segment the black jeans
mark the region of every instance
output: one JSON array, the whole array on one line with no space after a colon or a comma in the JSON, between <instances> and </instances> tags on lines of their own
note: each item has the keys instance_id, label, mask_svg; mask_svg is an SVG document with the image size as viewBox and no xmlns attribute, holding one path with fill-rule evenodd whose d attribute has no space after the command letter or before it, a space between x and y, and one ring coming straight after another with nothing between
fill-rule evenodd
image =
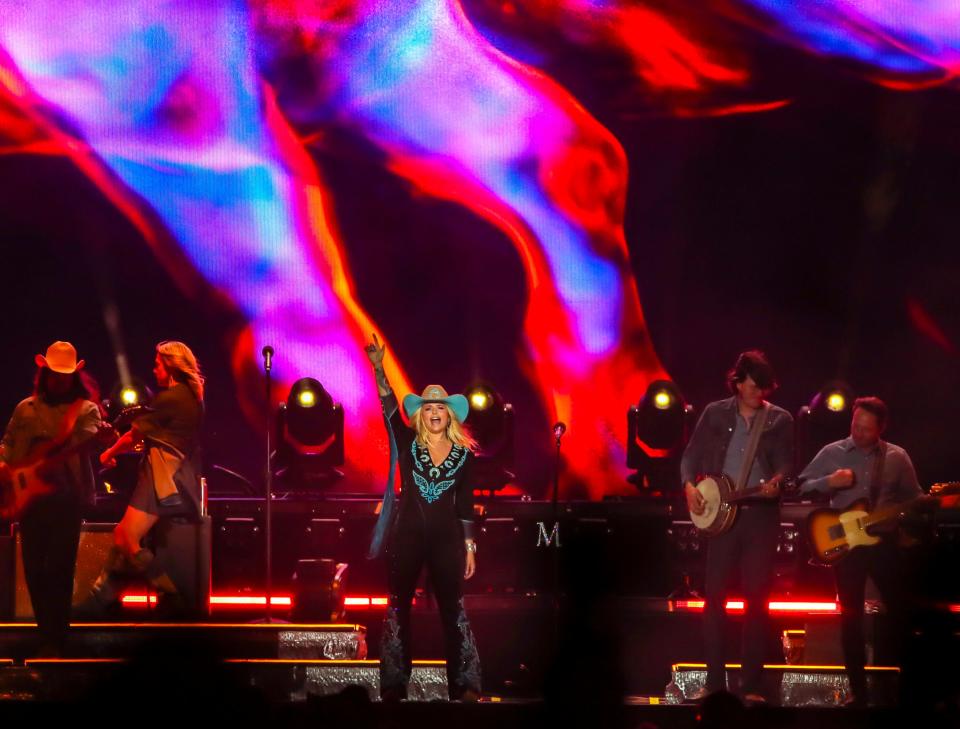
<instances>
[{"instance_id":1,"label":"black jeans","mask_svg":"<svg viewBox=\"0 0 960 729\"><path fill-rule=\"evenodd\" d=\"M426 566L438 605L444 636L449 694L451 699L457 699L466 691L481 692L480 668L476 645L463 605L462 588L465 554L464 539L455 521L449 530L429 534L422 528L398 529L390 542L388 552L388 582L390 594L381 643L380 681L382 694L392 692L405 696L412 668L410 624L411 605L420 571Z\"/></svg>"},{"instance_id":2,"label":"black jeans","mask_svg":"<svg viewBox=\"0 0 960 729\"><path fill-rule=\"evenodd\" d=\"M743 693L760 693L762 688L762 667L770 641L768 602L773 579L779 530L779 508L771 505L750 505L741 507L733 526L729 531L711 539L708 544L706 569L704 635L708 674L706 687L710 692L725 689L725 645L728 626L725 609L730 585L738 567L741 573L741 584L746 607L743 637L741 687Z\"/></svg>"},{"instance_id":3,"label":"black jeans","mask_svg":"<svg viewBox=\"0 0 960 729\"><path fill-rule=\"evenodd\" d=\"M854 695L866 699L864 613L865 584L868 575L872 577L880 593L885 607L890 628L891 645L891 658L897 665L901 663L906 632L907 614L905 599L907 574L904 552L894 544L885 541L874 546L854 549L834 566L834 575L841 608L841 635L844 658L851 689Z\"/></svg>"},{"instance_id":4,"label":"black jeans","mask_svg":"<svg viewBox=\"0 0 960 729\"><path fill-rule=\"evenodd\" d=\"M24 572L41 639L47 645L61 650L69 628L75 568L81 528L81 509L76 500L52 497L39 500L32 504L20 521Z\"/></svg>"}]
</instances>

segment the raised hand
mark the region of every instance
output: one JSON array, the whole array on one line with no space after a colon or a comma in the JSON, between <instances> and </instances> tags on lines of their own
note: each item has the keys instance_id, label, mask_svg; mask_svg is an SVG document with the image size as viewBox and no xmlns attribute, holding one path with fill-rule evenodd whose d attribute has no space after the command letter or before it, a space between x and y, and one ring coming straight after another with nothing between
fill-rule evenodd
<instances>
[{"instance_id":1,"label":"raised hand","mask_svg":"<svg viewBox=\"0 0 960 729\"><path fill-rule=\"evenodd\" d=\"M828 477L827 483L830 489L839 490L850 488L855 484L855 474L852 469L838 469Z\"/></svg>"},{"instance_id":2,"label":"raised hand","mask_svg":"<svg viewBox=\"0 0 960 729\"><path fill-rule=\"evenodd\" d=\"M385 346L380 343L376 333L372 334L373 342L365 346L365 352L374 368L379 369L382 365L385 352Z\"/></svg>"}]
</instances>

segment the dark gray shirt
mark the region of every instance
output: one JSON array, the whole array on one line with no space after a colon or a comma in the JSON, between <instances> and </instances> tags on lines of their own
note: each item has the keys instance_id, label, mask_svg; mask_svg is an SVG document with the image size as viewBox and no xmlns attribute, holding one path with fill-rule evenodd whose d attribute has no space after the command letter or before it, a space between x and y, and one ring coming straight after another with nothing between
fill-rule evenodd
<instances>
[{"instance_id":1,"label":"dark gray shirt","mask_svg":"<svg viewBox=\"0 0 960 729\"><path fill-rule=\"evenodd\" d=\"M70 402L51 405L37 397L29 397L18 404L5 430L0 451L0 457L9 464L16 464L28 457L40 443L51 441L58 437L64 418L71 406ZM95 483L89 455L75 454L66 460L64 466L49 477L62 489L74 489L82 504L93 502ZM66 446L74 445L96 434L101 423L100 410L94 402L84 400L80 408L71 434Z\"/></svg>"},{"instance_id":2,"label":"dark gray shirt","mask_svg":"<svg viewBox=\"0 0 960 729\"><path fill-rule=\"evenodd\" d=\"M876 445L867 452L857 448L851 437L824 446L800 475L802 483L801 490L806 493L815 492L831 494L831 508L845 509L858 499L869 499L872 479L876 461L879 456L879 449ZM879 496L876 506L902 502L923 495L911 459L904 449L891 443L886 443L886 453L880 478ZM827 481L830 475L838 469L851 469L855 475L855 483L850 489L830 490Z\"/></svg>"}]
</instances>

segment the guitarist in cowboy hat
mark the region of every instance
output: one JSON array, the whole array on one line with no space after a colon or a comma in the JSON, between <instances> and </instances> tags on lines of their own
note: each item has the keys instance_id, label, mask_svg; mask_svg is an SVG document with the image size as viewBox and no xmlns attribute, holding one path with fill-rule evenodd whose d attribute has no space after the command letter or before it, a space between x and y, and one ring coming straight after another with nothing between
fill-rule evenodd
<instances>
[{"instance_id":1,"label":"guitarist in cowboy hat","mask_svg":"<svg viewBox=\"0 0 960 729\"><path fill-rule=\"evenodd\" d=\"M40 471L44 481L53 490L32 500L19 517L24 571L41 639L40 656L58 656L62 653L69 625L74 571L80 535L82 509L92 503L95 485L90 459L77 453ZM95 436L101 431L101 414L97 384L83 371L84 361L77 359L76 349L69 342L57 341L49 346L45 355L36 355L37 370L33 395L20 402L15 409L3 436L0 469L8 480L11 467L36 458L51 447L68 447Z\"/></svg>"},{"instance_id":2,"label":"guitarist in cowboy hat","mask_svg":"<svg viewBox=\"0 0 960 729\"><path fill-rule=\"evenodd\" d=\"M801 474L802 491L829 494L831 508L843 510L862 499L868 500L871 509L909 501L923 495L911 460L905 449L881 439L888 422L888 406L878 397L861 397L854 402L850 436L823 447ZM847 705L866 706L865 645L863 622L866 578L870 575L879 589L889 617L894 626L895 643L903 643L906 617L904 584L907 573L903 551L889 531L876 546L854 549L832 567L841 608L841 640L851 690ZM900 653L901 646L896 644L894 653Z\"/></svg>"}]
</instances>

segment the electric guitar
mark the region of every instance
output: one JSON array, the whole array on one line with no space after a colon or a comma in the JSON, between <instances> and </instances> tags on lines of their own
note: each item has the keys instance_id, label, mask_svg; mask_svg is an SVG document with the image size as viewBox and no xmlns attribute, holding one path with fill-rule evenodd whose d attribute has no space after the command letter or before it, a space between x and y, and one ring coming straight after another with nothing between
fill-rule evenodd
<instances>
[{"instance_id":1,"label":"electric guitar","mask_svg":"<svg viewBox=\"0 0 960 729\"><path fill-rule=\"evenodd\" d=\"M0 518L11 520L19 519L29 505L36 499L55 491L58 487L49 481L50 476L73 456L91 451L97 446L116 439L117 433L112 425L102 423L97 432L70 446L65 446L63 440L49 441L37 444L23 460L0 469Z\"/></svg>"},{"instance_id":2,"label":"electric guitar","mask_svg":"<svg viewBox=\"0 0 960 729\"><path fill-rule=\"evenodd\" d=\"M868 512L868 502L864 499L858 500L844 510L824 508L814 510L807 518L806 527L808 541L813 558L825 565L835 564L855 548L872 546L880 542L882 538L869 533L870 528L894 524L900 521L916 503L926 498L926 494L902 503L890 505ZM960 482L948 482L932 485L929 496L941 497L960 492Z\"/></svg>"}]
</instances>

